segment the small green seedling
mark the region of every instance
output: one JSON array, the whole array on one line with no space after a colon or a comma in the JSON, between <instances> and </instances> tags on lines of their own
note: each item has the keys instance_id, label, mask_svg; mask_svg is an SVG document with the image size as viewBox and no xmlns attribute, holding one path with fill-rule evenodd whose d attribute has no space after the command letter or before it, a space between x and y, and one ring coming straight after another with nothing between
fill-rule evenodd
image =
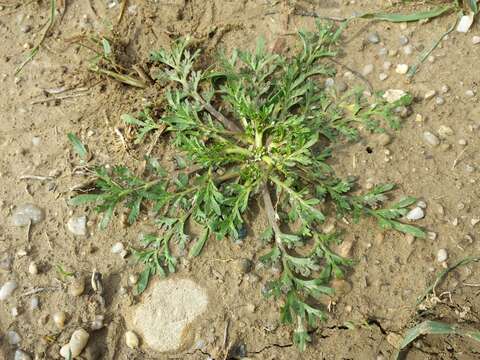
<instances>
[{"instance_id":1,"label":"small green seedling","mask_svg":"<svg viewBox=\"0 0 480 360\"><path fill-rule=\"evenodd\" d=\"M321 226L328 217L351 217L355 222L365 215L374 218L382 229L393 229L419 237L425 237L422 229L400 222L416 199L407 197L389 206L384 205L394 186L390 184L378 185L362 195L357 191L354 178L338 178L327 160L332 156L332 143L358 140L360 128L375 132L384 131L384 126L398 128L400 123L395 110L412 102L411 96L405 96L392 105L378 97L374 103L367 102L358 88L343 94L324 86L324 79L335 74L326 59L336 56L341 31L329 24L319 24L316 32L299 32L302 46L294 56L286 57L267 52L261 41L254 52L235 50L230 57L221 56L219 61L205 70L198 60L201 51L190 49L188 39L180 39L173 44L171 50L162 49L151 54L151 61L161 68L156 81L165 86L165 103L161 109L147 109L137 117L126 115L122 117L125 122L138 127L140 141L161 128L177 151L188 160L189 166L174 176L161 169L157 161L142 178L123 166L96 169L97 192L75 196L71 204L97 202L97 211L104 213L99 227L105 228L120 205L130 208L128 222L135 222L142 210L149 209L159 229L158 234L144 236L140 248L135 251L136 258L145 265L137 289L139 293L145 290L151 277L156 274L165 275L175 271L177 260L170 251L175 246L191 257L199 256L210 238L242 240L246 237L246 216L257 202L268 221L262 236L265 250L259 259L264 265L280 268L280 275L264 284L262 291L266 297L272 297L281 301L281 321L287 324L294 324L294 341L302 351L311 339L308 331L327 316L320 305L321 298L332 296L335 290L329 286L332 279L345 277L345 269L352 262L332 252L332 246L341 243L340 235L322 233ZM192 238L187 230L187 222L201 228L198 238Z\"/></svg>"}]
</instances>

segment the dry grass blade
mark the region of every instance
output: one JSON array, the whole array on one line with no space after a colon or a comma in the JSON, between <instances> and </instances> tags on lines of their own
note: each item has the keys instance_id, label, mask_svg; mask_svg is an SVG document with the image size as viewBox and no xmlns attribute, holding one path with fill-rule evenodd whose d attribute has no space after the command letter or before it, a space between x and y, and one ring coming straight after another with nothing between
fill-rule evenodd
<instances>
[{"instance_id":1,"label":"dry grass blade","mask_svg":"<svg viewBox=\"0 0 480 360\"><path fill-rule=\"evenodd\" d=\"M400 359L402 352L414 341L418 338L424 335L457 335L475 340L480 342L480 332L467 329L456 324L452 325L445 323L437 321L425 321L408 330L403 341L400 346L400 351L396 358L396 359Z\"/></svg>"},{"instance_id":2,"label":"dry grass blade","mask_svg":"<svg viewBox=\"0 0 480 360\"><path fill-rule=\"evenodd\" d=\"M464 266L470 263L480 261L480 257L478 256L474 256L472 257L468 257L461 260L456 263L452 266L442 271L437 277L434 283L430 286L427 289L417 300L416 306L417 305L418 305L424 301L430 293L432 293L435 289L446 276L448 273L455 269L459 267Z\"/></svg>"},{"instance_id":3,"label":"dry grass blade","mask_svg":"<svg viewBox=\"0 0 480 360\"><path fill-rule=\"evenodd\" d=\"M15 74L16 75L21 72L24 67L31 61L32 61L39 51L41 46L45 40L47 35L50 31L54 23L55 19L56 4L56 0L50 0L50 16L47 28L46 29L42 35L39 41L30 52L26 59L22 62L18 68L16 69Z\"/></svg>"},{"instance_id":4,"label":"dry grass blade","mask_svg":"<svg viewBox=\"0 0 480 360\"><path fill-rule=\"evenodd\" d=\"M414 22L422 20L432 19L438 17L447 13L455 9L455 5L447 5L438 7L432 10L415 12L407 14L389 13L366 13L359 16L359 18L368 19L398 23L403 22Z\"/></svg>"}]
</instances>

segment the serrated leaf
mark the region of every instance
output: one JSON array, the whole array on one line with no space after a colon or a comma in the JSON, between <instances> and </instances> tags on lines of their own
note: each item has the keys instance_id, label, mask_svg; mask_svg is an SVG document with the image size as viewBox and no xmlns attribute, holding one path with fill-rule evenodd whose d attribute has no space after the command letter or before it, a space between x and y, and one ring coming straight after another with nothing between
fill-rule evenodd
<instances>
[{"instance_id":1,"label":"serrated leaf","mask_svg":"<svg viewBox=\"0 0 480 360\"><path fill-rule=\"evenodd\" d=\"M194 257L198 256L201 252L208 238L210 232L209 228L206 228L201 235L200 235L191 248L189 252L189 257Z\"/></svg>"}]
</instances>

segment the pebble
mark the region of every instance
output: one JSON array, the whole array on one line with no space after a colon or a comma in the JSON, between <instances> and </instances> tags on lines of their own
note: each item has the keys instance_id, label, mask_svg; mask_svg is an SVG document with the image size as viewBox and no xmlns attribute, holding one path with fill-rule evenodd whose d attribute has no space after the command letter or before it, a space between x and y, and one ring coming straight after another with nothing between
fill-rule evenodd
<instances>
[{"instance_id":1,"label":"pebble","mask_svg":"<svg viewBox=\"0 0 480 360\"><path fill-rule=\"evenodd\" d=\"M120 242L118 242L114 244L111 249L111 252L115 254L119 254L123 252L124 250L124 245Z\"/></svg>"},{"instance_id":2,"label":"pebble","mask_svg":"<svg viewBox=\"0 0 480 360\"><path fill-rule=\"evenodd\" d=\"M378 44L380 42L380 38L378 34L379 33L373 32L375 33L371 33L367 36L367 40L371 43L374 44Z\"/></svg>"},{"instance_id":3,"label":"pebble","mask_svg":"<svg viewBox=\"0 0 480 360\"><path fill-rule=\"evenodd\" d=\"M31 262L30 263L28 268L28 272L32 275L37 275L38 273L38 268L37 264L33 261Z\"/></svg>"},{"instance_id":4,"label":"pebble","mask_svg":"<svg viewBox=\"0 0 480 360\"><path fill-rule=\"evenodd\" d=\"M390 135L387 133L383 133L379 135L378 134L377 140L380 146L385 146L389 144L390 144L391 140L392 140Z\"/></svg>"},{"instance_id":5,"label":"pebble","mask_svg":"<svg viewBox=\"0 0 480 360\"><path fill-rule=\"evenodd\" d=\"M382 97L389 103L393 103L399 100L404 96L406 95L406 92L404 90L396 89L388 89L383 95Z\"/></svg>"},{"instance_id":6,"label":"pebble","mask_svg":"<svg viewBox=\"0 0 480 360\"><path fill-rule=\"evenodd\" d=\"M30 223L35 224L39 223L45 219L45 215L43 210L37 206L29 203L18 206L13 212L12 217L12 221L13 225L17 227L21 227L29 225Z\"/></svg>"},{"instance_id":7,"label":"pebble","mask_svg":"<svg viewBox=\"0 0 480 360\"><path fill-rule=\"evenodd\" d=\"M72 358L79 356L87 344L89 338L89 334L85 330L80 328L73 333L68 344L64 345L60 350L60 355L67 359L70 357L70 352Z\"/></svg>"},{"instance_id":8,"label":"pebble","mask_svg":"<svg viewBox=\"0 0 480 360\"><path fill-rule=\"evenodd\" d=\"M388 50L385 47L381 47L383 48L380 48L378 52L380 56L384 56L388 54Z\"/></svg>"},{"instance_id":9,"label":"pebble","mask_svg":"<svg viewBox=\"0 0 480 360\"><path fill-rule=\"evenodd\" d=\"M388 334L386 338L387 342L395 348L399 350L403 341L403 337L400 335L392 332Z\"/></svg>"},{"instance_id":10,"label":"pebble","mask_svg":"<svg viewBox=\"0 0 480 360\"><path fill-rule=\"evenodd\" d=\"M379 75L379 79L380 81L384 81L388 78L388 74L384 73L380 73Z\"/></svg>"},{"instance_id":11,"label":"pebble","mask_svg":"<svg viewBox=\"0 0 480 360\"><path fill-rule=\"evenodd\" d=\"M82 295L85 289L85 280L81 277L76 279L69 285L68 290L69 294L73 296L77 297Z\"/></svg>"},{"instance_id":12,"label":"pebble","mask_svg":"<svg viewBox=\"0 0 480 360\"><path fill-rule=\"evenodd\" d=\"M399 42L401 46L403 46L407 45L409 42L409 38L407 36L403 35L401 37L400 35Z\"/></svg>"},{"instance_id":13,"label":"pebble","mask_svg":"<svg viewBox=\"0 0 480 360\"><path fill-rule=\"evenodd\" d=\"M17 287L17 283L13 280L11 281L7 281L0 289L0 301L3 301L9 298L13 293Z\"/></svg>"},{"instance_id":14,"label":"pebble","mask_svg":"<svg viewBox=\"0 0 480 360\"><path fill-rule=\"evenodd\" d=\"M435 103L438 105L443 105L445 102L444 98L440 96L437 96L435 99Z\"/></svg>"},{"instance_id":15,"label":"pebble","mask_svg":"<svg viewBox=\"0 0 480 360\"><path fill-rule=\"evenodd\" d=\"M448 85L443 85L441 88L441 92L444 94L448 93L450 89Z\"/></svg>"},{"instance_id":16,"label":"pebble","mask_svg":"<svg viewBox=\"0 0 480 360\"><path fill-rule=\"evenodd\" d=\"M408 72L409 68L410 67L406 64L398 64L395 69L396 73L401 74L406 74Z\"/></svg>"},{"instance_id":17,"label":"pebble","mask_svg":"<svg viewBox=\"0 0 480 360\"><path fill-rule=\"evenodd\" d=\"M74 235L77 236L86 236L87 234L87 218L85 215L81 215L83 216L72 217L68 220L67 225L68 230Z\"/></svg>"},{"instance_id":18,"label":"pebble","mask_svg":"<svg viewBox=\"0 0 480 360\"><path fill-rule=\"evenodd\" d=\"M458 142L458 144L462 146L466 146L467 145L467 141L464 139L460 139Z\"/></svg>"},{"instance_id":19,"label":"pebble","mask_svg":"<svg viewBox=\"0 0 480 360\"><path fill-rule=\"evenodd\" d=\"M19 349L18 348L15 352L14 356L14 360L30 360L32 359L30 355L23 351Z\"/></svg>"},{"instance_id":20,"label":"pebble","mask_svg":"<svg viewBox=\"0 0 480 360\"><path fill-rule=\"evenodd\" d=\"M414 50L412 45L407 45L403 47L403 50L404 54L409 55L411 55L412 54Z\"/></svg>"},{"instance_id":21,"label":"pebble","mask_svg":"<svg viewBox=\"0 0 480 360\"><path fill-rule=\"evenodd\" d=\"M470 98L475 96L475 92L472 90L468 90L465 92L465 96L467 97L471 97Z\"/></svg>"},{"instance_id":22,"label":"pebble","mask_svg":"<svg viewBox=\"0 0 480 360\"><path fill-rule=\"evenodd\" d=\"M417 206L423 209L426 209L427 207L427 206L426 202L421 200L422 201L418 201Z\"/></svg>"},{"instance_id":23,"label":"pebble","mask_svg":"<svg viewBox=\"0 0 480 360\"><path fill-rule=\"evenodd\" d=\"M471 14L465 15L461 17L459 22L458 23L457 28L457 32L465 33L468 32L474 20L474 16L472 12Z\"/></svg>"},{"instance_id":24,"label":"pebble","mask_svg":"<svg viewBox=\"0 0 480 360\"><path fill-rule=\"evenodd\" d=\"M18 345L21 341L22 340L20 336L17 332L13 331L8 331L7 333L6 331L5 337L9 345Z\"/></svg>"},{"instance_id":25,"label":"pebble","mask_svg":"<svg viewBox=\"0 0 480 360\"><path fill-rule=\"evenodd\" d=\"M407 213L406 218L411 221L415 221L424 218L425 215L423 210L422 208L417 206L417 207L414 208Z\"/></svg>"},{"instance_id":26,"label":"pebble","mask_svg":"<svg viewBox=\"0 0 480 360\"><path fill-rule=\"evenodd\" d=\"M61 311L57 311L59 312L55 312L52 317L53 321L58 328L63 329L65 325L66 317L67 317L65 312Z\"/></svg>"},{"instance_id":27,"label":"pebble","mask_svg":"<svg viewBox=\"0 0 480 360\"><path fill-rule=\"evenodd\" d=\"M475 45L480 44L480 36L473 36L472 39L472 43Z\"/></svg>"},{"instance_id":28,"label":"pebble","mask_svg":"<svg viewBox=\"0 0 480 360\"><path fill-rule=\"evenodd\" d=\"M24 25L20 27L20 31L23 33L27 33L31 31L31 29L32 29L30 25Z\"/></svg>"},{"instance_id":29,"label":"pebble","mask_svg":"<svg viewBox=\"0 0 480 360\"><path fill-rule=\"evenodd\" d=\"M332 78L327 78L325 81L325 87L328 88L333 87L335 83L334 79Z\"/></svg>"},{"instance_id":30,"label":"pebble","mask_svg":"<svg viewBox=\"0 0 480 360\"><path fill-rule=\"evenodd\" d=\"M362 75L366 76L372 73L374 69L374 65L372 64L368 64L366 65L365 65L362 71Z\"/></svg>"},{"instance_id":31,"label":"pebble","mask_svg":"<svg viewBox=\"0 0 480 360\"><path fill-rule=\"evenodd\" d=\"M95 330L99 330L104 327L104 322L103 324L104 318L104 316L102 315L96 315L94 320L91 325L91 329L97 331Z\"/></svg>"},{"instance_id":32,"label":"pebble","mask_svg":"<svg viewBox=\"0 0 480 360\"><path fill-rule=\"evenodd\" d=\"M138 275L134 274L130 274L128 280L130 284L130 285L134 285L138 282L139 278Z\"/></svg>"},{"instance_id":33,"label":"pebble","mask_svg":"<svg viewBox=\"0 0 480 360\"><path fill-rule=\"evenodd\" d=\"M388 61L385 61L383 64L383 69L386 70L390 70L390 69L392 65L392 63Z\"/></svg>"},{"instance_id":34,"label":"pebble","mask_svg":"<svg viewBox=\"0 0 480 360\"><path fill-rule=\"evenodd\" d=\"M33 296L30 301L30 309L33 310L37 310L39 307L39 298L37 296Z\"/></svg>"},{"instance_id":35,"label":"pebble","mask_svg":"<svg viewBox=\"0 0 480 360\"><path fill-rule=\"evenodd\" d=\"M447 249L439 249L437 253L437 262L441 263L447 260L448 258L448 254L446 250Z\"/></svg>"},{"instance_id":36,"label":"pebble","mask_svg":"<svg viewBox=\"0 0 480 360\"><path fill-rule=\"evenodd\" d=\"M445 138L454 134L454 133L453 129L447 126L443 125L441 125L438 130L438 133L440 137Z\"/></svg>"},{"instance_id":37,"label":"pebble","mask_svg":"<svg viewBox=\"0 0 480 360\"><path fill-rule=\"evenodd\" d=\"M430 240L436 240L437 236L437 233L433 232L428 232L427 235Z\"/></svg>"},{"instance_id":38,"label":"pebble","mask_svg":"<svg viewBox=\"0 0 480 360\"><path fill-rule=\"evenodd\" d=\"M426 100L428 100L432 98L436 95L436 91L434 90L430 90L425 93L424 98Z\"/></svg>"},{"instance_id":39,"label":"pebble","mask_svg":"<svg viewBox=\"0 0 480 360\"><path fill-rule=\"evenodd\" d=\"M9 272L11 271L12 263L12 259L10 256L6 255L0 259L0 270L1 270Z\"/></svg>"},{"instance_id":40,"label":"pebble","mask_svg":"<svg viewBox=\"0 0 480 360\"><path fill-rule=\"evenodd\" d=\"M432 133L428 131L425 131L423 134L423 138L429 145L434 146L438 146L440 143L440 141L437 136Z\"/></svg>"},{"instance_id":41,"label":"pebble","mask_svg":"<svg viewBox=\"0 0 480 360\"><path fill-rule=\"evenodd\" d=\"M393 49L389 50L388 54L390 57L394 57L398 55L398 50L396 49Z\"/></svg>"},{"instance_id":42,"label":"pebble","mask_svg":"<svg viewBox=\"0 0 480 360\"><path fill-rule=\"evenodd\" d=\"M137 335L132 331L127 331L125 334L125 340L126 344L129 348L134 349L138 347L139 345L139 339Z\"/></svg>"}]
</instances>

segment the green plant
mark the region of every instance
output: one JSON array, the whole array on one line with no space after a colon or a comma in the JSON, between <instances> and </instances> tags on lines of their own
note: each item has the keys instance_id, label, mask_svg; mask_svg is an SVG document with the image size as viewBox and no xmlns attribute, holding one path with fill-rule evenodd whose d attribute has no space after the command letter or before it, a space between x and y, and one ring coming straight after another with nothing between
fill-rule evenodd
<instances>
[{"instance_id":1,"label":"green plant","mask_svg":"<svg viewBox=\"0 0 480 360\"><path fill-rule=\"evenodd\" d=\"M332 88L324 88L322 78L334 75L334 70L326 65L324 59L335 56L341 30L329 25L318 25L317 32L299 32L302 48L291 58L267 53L261 41L255 52L235 51L230 57L222 56L220 61L206 70L198 66L199 51L190 51L188 39L180 39L174 43L171 50L162 50L152 53L151 60L162 68L156 80L165 86L165 103L161 109L146 109L138 118L128 115L123 116L124 121L139 128L139 141L163 126L173 145L187 157L190 166L173 178L153 159L147 158L149 171L145 178L138 177L124 167L96 168L98 192L75 196L70 202L74 204L97 201L97 211L104 213L99 226L106 227L120 203L130 209L128 221L133 224L143 208L151 208L160 233L142 238L143 246L134 253L145 266L138 285L139 293L145 289L151 276L175 271L176 260L170 249L174 246L184 249L190 246L189 256L198 256L209 237L241 239L245 236L245 215L254 201L258 201L270 222L262 236L266 250L259 260L266 265L280 266L281 275L266 283L263 293L282 300L281 318L284 323L295 324L294 341L303 350L310 339L308 330L326 316L317 301L320 297L333 295L334 291L329 285L332 278L343 278L345 268L352 262L333 253L331 246L342 242L338 234L325 234L318 228L328 216L351 217L357 222L362 216L372 216L383 229L394 229L421 237L426 236L421 229L399 222L415 199L407 197L387 207L382 207L394 185L389 184L379 185L364 194L352 194L355 186L354 179L339 179L327 161L332 152L330 145L338 141L358 139L360 128L378 132L383 131L383 124L397 129L400 121L395 115L396 108L411 104L411 96L405 96L392 105L378 97L375 103L368 103L358 89L340 95ZM192 242L185 229L186 222L194 222L202 228L199 237Z\"/></svg>"}]
</instances>

